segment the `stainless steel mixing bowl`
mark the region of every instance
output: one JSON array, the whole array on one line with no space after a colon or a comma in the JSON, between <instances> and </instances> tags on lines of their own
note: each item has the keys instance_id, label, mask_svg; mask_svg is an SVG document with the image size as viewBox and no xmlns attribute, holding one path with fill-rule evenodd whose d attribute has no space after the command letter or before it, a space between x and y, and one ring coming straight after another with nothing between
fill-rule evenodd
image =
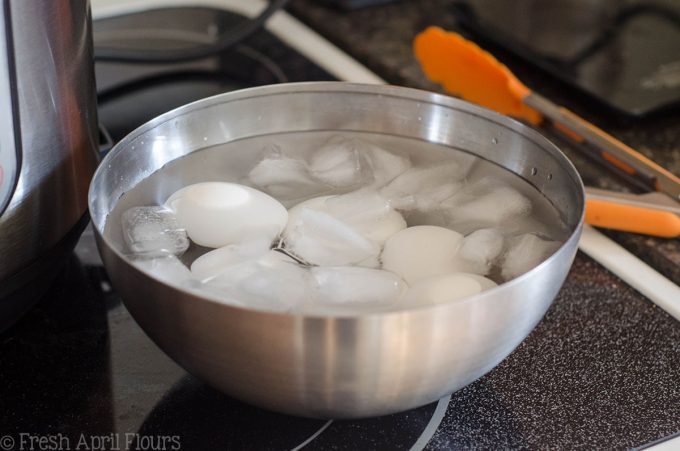
<instances>
[{"instance_id":1,"label":"stainless steel mixing bowl","mask_svg":"<svg viewBox=\"0 0 680 451\"><path fill-rule=\"evenodd\" d=\"M107 156L94 176L90 191L90 210L103 260L113 282L136 321L162 349L188 371L233 397L273 410L302 416L344 418L375 416L405 410L432 402L469 384L493 368L525 338L544 315L564 281L575 254L582 225L584 198L582 183L574 167L556 147L533 130L506 117L453 98L405 88L326 82L269 86L229 93L198 101L158 117L127 136ZM394 312L359 315L306 316L258 311L225 305L164 283L134 267L104 230L107 217L124 194L168 162L211 146L266 134L313 130L360 131L412 138L469 151L510 170L530 182L552 202L569 228L569 238L548 260L522 276L473 297L449 303ZM225 164L205 160L220 153L207 153L205 158L188 161L170 180L162 179L144 188L146 199L164 199L178 187L201 180L211 180ZM199 170L191 161L201 161Z\"/></svg>"}]
</instances>

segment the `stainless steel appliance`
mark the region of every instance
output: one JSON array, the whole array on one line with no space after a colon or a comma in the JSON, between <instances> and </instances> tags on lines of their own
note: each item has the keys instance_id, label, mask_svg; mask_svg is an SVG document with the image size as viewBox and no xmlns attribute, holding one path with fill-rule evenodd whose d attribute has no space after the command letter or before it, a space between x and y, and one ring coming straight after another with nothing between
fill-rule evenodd
<instances>
[{"instance_id":1,"label":"stainless steel appliance","mask_svg":"<svg viewBox=\"0 0 680 451\"><path fill-rule=\"evenodd\" d=\"M563 283L575 255L583 221L584 195L580 177L567 158L541 135L518 122L460 100L406 88L325 82L259 87L207 98L171 111L145 124L119 142L104 160L93 178L88 199L98 245L107 271L133 317L147 333L175 362L230 395L265 408L296 415L331 418L373 417L430 403L471 383L497 365L529 334L546 312ZM120 231L120 210L113 211L122 195L145 181L141 194L134 194L138 205L159 203L180 187L200 181L222 180L225 167L244 167L243 154L227 151L201 151L243 139L273 135L284 148L290 132L329 131L362 132L432 142L478 155L528 180L556 207L569 230L569 238L550 258L524 275L478 295L458 301L390 313L334 315L299 315L261 311L227 305L198 292L169 285L137 268L114 238ZM151 173L182 157L182 169L169 178L146 179Z\"/></svg>"},{"instance_id":2,"label":"stainless steel appliance","mask_svg":"<svg viewBox=\"0 0 680 451\"><path fill-rule=\"evenodd\" d=\"M98 143L95 87L92 54L92 37L89 4L87 0L59 1L3 0L0 9L0 330L4 329L27 309L48 283L33 283L38 279L49 279L57 267L56 263L69 252L86 222L87 188L96 163L95 152Z\"/></svg>"}]
</instances>

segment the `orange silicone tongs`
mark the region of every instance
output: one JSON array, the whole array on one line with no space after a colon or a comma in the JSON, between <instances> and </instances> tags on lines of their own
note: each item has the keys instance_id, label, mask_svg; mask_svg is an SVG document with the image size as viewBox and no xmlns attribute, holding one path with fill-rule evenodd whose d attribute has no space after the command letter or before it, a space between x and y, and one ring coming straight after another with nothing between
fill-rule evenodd
<instances>
[{"instance_id":1,"label":"orange silicone tongs","mask_svg":"<svg viewBox=\"0 0 680 451\"><path fill-rule=\"evenodd\" d=\"M663 237L680 237L680 178L625 144L566 109L532 91L514 76L508 68L474 43L453 32L448 32L436 27L430 27L418 35L414 42L415 54L428 78L442 85L448 92L501 113L519 118L535 125L547 121L565 136L597 153L601 159L635 179L655 193L640 195L631 195L587 188L586 222L596 226Z\"/></svg>"}]
</instances>

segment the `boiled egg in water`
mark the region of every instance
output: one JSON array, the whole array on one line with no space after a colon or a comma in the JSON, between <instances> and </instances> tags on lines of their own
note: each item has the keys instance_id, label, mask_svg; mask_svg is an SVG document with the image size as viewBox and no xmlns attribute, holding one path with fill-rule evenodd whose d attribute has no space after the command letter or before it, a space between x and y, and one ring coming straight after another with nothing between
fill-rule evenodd
<instances>
[{"instance_id":1,"label":"boiled egg in water","mask_svg":"<svg viewBox=\"0 0 680 451\"><path fill-rule=\"evenodd\" d=\"M207 247L217 248L246 242L253 238L268 239L270 243L281 233L288 221L288 212L280 202L265 193L243 185L224 182L204 182L188 186L178 191L167 200L166 206L175 212L179 223L185 228L190 239L196 244Z\"/></svg>"}]
</instances>

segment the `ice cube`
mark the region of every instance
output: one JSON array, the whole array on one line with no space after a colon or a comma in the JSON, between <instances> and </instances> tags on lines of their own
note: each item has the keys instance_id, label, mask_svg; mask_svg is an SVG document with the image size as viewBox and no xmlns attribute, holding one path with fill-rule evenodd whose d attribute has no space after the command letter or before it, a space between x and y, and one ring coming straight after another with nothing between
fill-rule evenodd
<instances>
[{"instance_id":1,"label":"ice cube","mask_svg":"<svg viewBox=\"0 0 680 451\"><path fill-rule=\"evenodd\" d=\"M454 160L447 160L420 167L414 167L398 176L387 185L381 189L381 193L388 199L398 198L409 195L415 197L414 209L426 211L439 207L442 201L451 197L462 187L462 180L466 174L467 167Z\"/></svg>"},{"instance_id":2,"label":"ice cube","mask_svg":"<svg viewBox=\"0 0 680 451\"><path fill-rule=\"evenodd\" d=\"M303 159L289 157L283 154L278 146L268 146L264 151L263 157L249 173L248 178L250 183L273 196L286 205L320 194L329 190L329 186L322 184L311 176L307 164Z\"/></svg>"},{"instance_id":3,"label":"ice cube","mask_svg":"<svg viewBox=\"0 0 680 451\"><path fill-rule=\"evenodd\" d=\"M302 211L309 210L324 213L342 224L344 228L350 228L353 232L352 236L357 235L373 244L372 249L377 251L363 259L352 262L365 266L379 266L377 258L383 244L390 236L406 227L406 223L401 214L392 208L389 202L382 197L374 190L365 189L338 196L324 196L306 201L292 208L289 212L289 222L283 234L287 248L295 247L294 241L302 238L301 234L293 234L293 228L300 225L300 215ZM336 264L349 264L349 262L341 263Z\"/></svg>"},{"instance_id":4,"label":"ice cube","mask_svg":"<svg viewBox=\"0 0 680 451\"><path fill-rule=\"evenodd\" d=\"M372 189L363 189L349 193L326 198L323 210L352 227L364 236L382 246L389 237L400 230L406 228L406 222L401 214L393 208L393 203Z\"/></svg>"},{"instance_id":5,"label":"ice cube","mask_svg":"<svg viewBox=\"0 0 680 451\"><path fill-rule=\"evenodd\" d=\"M327 213L325 205L325 201L332 196L322 196L320 197L312 198L298 204L288 210L289 215L287 224L282 234L284 241L290 241L290 236L293 230L293 226L299 225L300 219L300 214L306 209Z\"/></svg>"},{"instance_id":6,"label":"ice cube","mask_svg":"<svg viewBox=\"0 0 680 451\"><path fill-rule=\"evenodd\" d=\"M361 152L357 141L348 139L336 134L326 141L311 157L309 163L309 168L311 175L322 182L336 188L356 187L368 184L374 179L367 160L367 156Z\"/></svg>"},{"instance_id":7,"label":"ice cube","mask_svg":"<svg viewBox=\"0 0 680 451\"><path fill-rule=\"evenodd\" d=\"M460 190L464 183L460 182L458 183L446 183L439 186L435 186L419 190L414 196L414 200L413 209L422 212L430 212L441 208L441 203L453 196Z\"/></svg>"},{"instance_id":8,"label":"ice cube","mask_svg":"<svg viewBox=\"0 0 680 451\"><path fill-rule=\"evenodd\" d=\"M406 228L396 233L386 241L381 257L384 269L394 272L400 276L410 285L429 277L452 273L460 269L456 256L464 237L459 233L442 227L425 225Z\"/></svg>"},{"instance_id":9,"label":"ice cube","mask_svg":"<svg viewBox=\"0 0 680 451\"><path fill-rule=\"evenodd\" d=\"M450 226L461 233L468 233L477 229L502 226L506 227L524 217L528 216L532 207L530 200L513 188L490 178L483 178L465 187L457 194L443 202L442 205L448 218Z\"/></svg>"},{"instance_id":10,"label":"ice cube","mask_svg":"<svg viewBox=\"0 0 680 451\"><path fill-rule=\"evenodd\" d=\"M193 275L200 280L205 281L214 277L225 271L230 266L259 258L268 253L271 247L271 241L268 239L255 239L248 242L230 245L207 252L192 262L191 269Z\"/></svg>"},{"instance_id":11,"label":"ice cube","mask_svg":"<svg viewBox=\"0 0 680 451\"><path fill-rule=\"evenodd\" d=\"M292 292L286 281L281 286L283 290L279 293L286 296L280 298L273 292L261 296L243 290L242 284L247 288L249 284L257 284L257 271L261 268L266 268L264 273L259 274L261 283L276 283L276 281L267 281L271 276L271 267L280 263L295 263L291 258L280 252L273 250L256 260L251 260L227 267L220 275L234 271L219 280L216 276L205 283L195 279L186 280L180 285L185 289L198 295L207 297L225 304L241 307L278 311L288 311L294 303L288 300L294 299L296 292ZM310 293L312 289L308 279L303 279L307 285L305 289ZM284 265L283 270L287 274L286 270L291 269ZM294 269L295 274L299 275L298 271ZM295 279L291 283L296 284Z\"/></svg>"},{"instance_id":12,"label":"ice cube","mask_svg":"<svg viewBox=\"0 0 680 451\"><path fill-rule=\"evenodd\" d=\"M174 255L167 255L162 257L147 259L137 259L132 262L138 268L169 284L181 284L189 280L193 280L194 278L189 268L185 265Z\"/></svg>"},{"instance_id":13,"label":"ice cube","mask_svg":"<svg viewBox=\"0 0 680 451\"><path fill-rule=\"evenodd\" d=\"M512 279L527 272L539 264L543 261L559 248L560 243L553 241L545 240L532 233L528 233L522 235L516 236L508 240L508 249L503 258L501 269L501 276L506 280Z\"/></svg>"},{"instance_id":14,"label":"ice cube","mask_svg":"<svg viewBox=\"0 0 680 451\"><path fill-rule=\"evenodd\" d=\"M247 307L249 306L240 299L236 299L232 293L222 288L213 286L207 283L204 283L198 280L192 279L181 282L180 286L187 291L191 292L196 295L209 298L225 304L240 307Z\"/></svg>"},{"instance_id":15,"label":"ice cube","mask_svg":"<svg viewBox=\"0 0 680 451\"><path fill-rule=\"evenodd\" d=\"M327 213L309 208L301 207L291 217L283 235L286 249L294 255L307 263L318 265L347 265L357 263L379 255L380 247L347 224Z\"/></svg>"},{"instance_id":16,"label":"ice cube","mask_svg":"<svg viewBox=\"0 0 680 451\"><path fill-rule=\"evenodd\" d=\"M406 289L406 283L395 273L388 271L368 268L335 266L336 267L317 267L311 269L316 294L315 299L317 303L353 306L359 307L363 304L395 304Z\"/></svg>"},{"instance_id":17,"label":"ice cube","mask_svg":"<svg viewBox=\"0 0 680 451\"><path fill-rule=\"evenodd\" d=\"M364 141L356 140L357 146L367 156L372 169L374 181L372 185L375 189L386 185L398 176L406 171L412 166L409 158L385 150L371 143Z\"/></svg>"},{"instance_id":18,"label":"ice cube","mask_svg":"<svg viewBox=\"0 0 680 451\"><path fill-rule=\"evenodd\" d=\"M471 272L482 275L488 274L502 252L504 247L504 238L502 233L498 229L488 228L478 230L465 237L459 250L457 255L462 267Z\"/></svg>"},{"instance_id":19,"label":"ice cube","mask_svg":"<svg viewBox=\"0 0 680 451\"><path fill-rule=\"evenodd\" d=\"M480 161L480 157L463 151L453 151L446 157L456 161L459 165L461 171L466 177L471 175L474 171L476 164Z\"/></svg>"},{"instance_id":20,"label":"ice cube","mask_svg":"<svg viewBox=\"0 0 680 451\"><path fill-rule=\"evenodd\" d=\"M149 207L134 207L127 210L122 214L121 223L125 242L132 253L149 257L169 255L180 255L188 249L189 243L186 230L180 226L174 213L166 208L155 206Z\"/></svg>"},{"instance_id":21,"label":"ice cube","mask_svg":"<svg viewBox=\"0 0 680 451\"><path fill-rule=\"evenodd\" d=\"M233 299L238 303L252 308L276 311L289 311L296 305L312 301L312 286L309 271L297 264L286 261L288 257L278 251L270 251L265 257L231 266L219 275L209 280L206 285L223 290L225 297Z\"/></svg>"},{"instance_id":22,"label":"ice cube","mask_svg":"<svg viewBox=\"0 0 680 451\"><path fill-rule=\"evenodd\" d=\"M568 231L564 223L557 218L553 221L546 221L542 220L542 216L537 212L532 210L532 214L519 219L503 227L504 232L508 235L519 235L527 233L531 233L548 239L558 241L568 236Z\"/></svg>"},{"instance_id":23,"label":"ice cube","mask_svg":"<svg viewBox=\"0 0 680 451\"><path fill-rule=\"evenodd\" d=\"M436 276L423 279L411 286L404 296L403 300L404 304L411 305L418 305L441 304L468 297L482 292L482 285L476 278L466 274L460 273L449 274Z\"/></svg>"},{"instance_id":24,"label":"ice cube","mask_svg":"<svg viewBox=\"0 0 680 451\"><path fill-rule=\"evenodd\" d=\"M322 210L332 215L349 223L353 223L372 222L375 218L379 218L387 215L392 209L388 200L372 189L364 189L345 194L334 196L325 196Z\"/></svg>"}]
</instances>

